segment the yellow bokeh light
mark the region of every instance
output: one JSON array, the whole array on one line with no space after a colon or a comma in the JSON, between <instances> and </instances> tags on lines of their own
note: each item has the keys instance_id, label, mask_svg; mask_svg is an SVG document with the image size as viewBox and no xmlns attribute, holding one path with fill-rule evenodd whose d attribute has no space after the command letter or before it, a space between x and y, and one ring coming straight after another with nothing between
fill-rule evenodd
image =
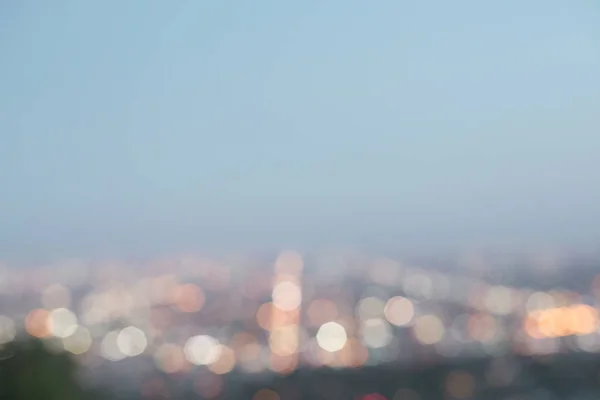
<instances>
[{"instance_id":1,"label":"yellow bokeh light","mask_svg":"<svg viewBox=\"0 0 600 400\"><path fill-rule=\"evenodd\" d=\"M598 324L598 314L597 310L587 305L580 304L582 305L577 305L571 308L572 315L571 320L573 321L572 328L575 334L580 335L584 335L589 334L595 331Z\"/></svg>"},{"instance_id":2,"label":"yellow bokeh light","mask_svg":"<svg viewBox=\"0 0 600 400\"><path fill-rule=\"evenodd\" d=\"M578 304L568 307L564 307L535 310L527 315L523 323L523 330L532 338L547 338L560 337L572 335L586 335L595 332L598 326L598 314L596 309L584 304Z\"/></svg>"},{"instance_id":3,"label":"yellow bokeh light","mask_svg":"<svg viewBox=\"0 0 600 400\"><path fill-rule=\"evenodd\" d=\"M430 345L437 343L443 338L445 331L444 325L440 318L434 315L424 315L417 319L413 328L413 332L417 340L423 344Z\"/></svg>"},{"instance_id":4,"label":"yellow bokeh light","mask_svg":"<svg viewBox=\"0 0 600 400\"><path fill-rule=\"evenodd\" d=\"M66 338L62 340L64 349L69 352L76 355L82 354L88 351L92 344L92 338L90 333L88 329L84 327L79 326L73 334Z\"/></svg>"},{"instance_id":5,"label":"yellow bokeh light","mask_svg":"<svg viewBox=\"0 0 600 400\"><path fill-rule=\"evenodd\" d=\"M271 332L269 339L269 345L272 352L281 356L286 356L294 354L298 351L299 347L298 327L295 325L288 325L286 326L278 327Z\"/></svg>"}]
</instances>

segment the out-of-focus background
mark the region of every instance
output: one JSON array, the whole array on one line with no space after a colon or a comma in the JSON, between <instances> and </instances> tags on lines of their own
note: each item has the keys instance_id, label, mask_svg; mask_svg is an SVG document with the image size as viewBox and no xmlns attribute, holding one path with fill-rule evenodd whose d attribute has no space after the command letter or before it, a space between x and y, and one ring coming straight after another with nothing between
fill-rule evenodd
<instances>
[{"instance_id":1,"label":"out-of-focus background","mask_svg":"<svg viewBox=\"0 0 600 400\"><path fill-rule=\"evenodd\" d=\"M0 399L326 399L386 400L453 399L589 399L600 395L600 273L599 267L600 137L600 6L592 1L467 1L284 2L113 0L99 2L11 0L0 3Z\"/></svg>"}]
</instances>

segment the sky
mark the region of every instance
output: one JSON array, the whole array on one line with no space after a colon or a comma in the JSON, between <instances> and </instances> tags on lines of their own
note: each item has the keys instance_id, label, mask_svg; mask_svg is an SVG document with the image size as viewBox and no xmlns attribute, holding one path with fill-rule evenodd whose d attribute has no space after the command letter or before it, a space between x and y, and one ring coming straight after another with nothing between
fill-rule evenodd
<instances>
[{"instance_id":1,"label":"sky","mask_svg":"<svg viewBox=\"0 0 600 400\"><path fill-rule=\"evenodd\" d=\"M179 250L197 246L244 246L382 242L462 246L502 243L594 243L600 232L600 6L596 0L508 0L492 2L470 0L284 1L110 0L90 2L75 0L8 0L0 6L0 257L107 255Z\"/></svg>"}]
</instances>

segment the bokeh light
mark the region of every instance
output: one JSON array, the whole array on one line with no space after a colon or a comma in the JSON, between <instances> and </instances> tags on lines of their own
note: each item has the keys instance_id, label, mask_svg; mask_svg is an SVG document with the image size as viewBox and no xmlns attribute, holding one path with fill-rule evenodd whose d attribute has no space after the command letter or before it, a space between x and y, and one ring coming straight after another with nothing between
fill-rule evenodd
<instances>
[{"instance_id":1,"label":"bokeh light","mask_svg":"<svg viewBox=\"0 0 600 400\"><path fill-rule=\"evenodd\" d=\"M104 337L101 342L100 350L102 357L110 361L119 361L125 358L127 355L122 352L119 347L118 342L119 331L109 331Z\"/></svg>"},{"instance_id":2,"label":"bokeh light","mask_svg":"<svg viewBox=\"0 0 600 400\"><path fill-rule=\"evenodd\" d=\"M142 330L134 326L130 326L123 329L118 333L117 340L117 345L120 352L125 355L131 357L139 355L143 353L146 348L147 344L147 339L145 334Z\"/></svg>"},{"instance_id":3,"label":"bokeh light","mask_svg":"<svg viewBox=\"0 0 600 400\"><path fill-rule=\"evenodd\" d=\"M272 296L273 300L273 304L278 308L285 311L295 310L299 307L302 301L302 293L299 285L293 282L289 281L284 281L276 284L273 290Z\"/></svg>"},{"instance_id":4,"label":"bokeh light","mask_svg":"<svg viewBox=\"0 0 600 400\"><path fill-rule=\"evenodd\" d=\"M214 363L220 358L221 347L218 340L208 335L200 335L189 338L184 347L184 352L187 359L192 363L198 365L206 365Z\"/></svg>"},{"instance_id":5,"label":"bokeh light","mask_svg":"<svg viewBox=\"0 0 600 400\"><path fill-rule=\"evenodd\" d=\"M16 333L16 327L14 322L11 318L1 315L0 316L0 345L8 343L15 339Z\"/></svg>"},{"instance_id":6,"label":"bokeh light","mask_svg":"<svg viewBox=\"0 0 600 400\"><path fill-rule=\"evenodd\" d=\"M179 345L171 343L164 343L158 347L154 353L154 360L158 369L168 374L175 374L186 370L191 364L185 356L183 347Z\"/></svg>"},{"instance_id":7,"label":"bokeh light","mask_svg":"<svg viewBox=\"0 0 600 400\"><path fill-rule=\"evenodd\" d=\"M219 355L218 359L209 365L209 370L218 375L222 375L231 372L234 368L236 364L236 359L234 351L230 348L220 344Z\"/></svg>"},{"instance_id":8,"label":"bokeh light","mask_svg":"<svg viewBox=\"0 0 600 400\"><path fill-rule=\"evenodd\" d=\"M360 319L364 321L370 319L379 318L383 316L386 303L382 300L378 298L374 297L367 297L360 300L357 309L357 314Z\"/></svg>"},{"instance_id":9,"label":"bokeh light","mask_svg":"<svg viewBox=\"0 0 600 400\"><path fill-rule=\"evenodd\" d=\"M93 341L90 333L88 329L82 326L78 326L73 334L67 337L62 340L63 346L65 350L73 354L77 355L85 353L89 350L91 346Z\"/></svg>"},{"instance_id":10,"label":"bokeh light","mask_svg":"<svg viewBox=\"0 0 600 400\"><path fill-rule=\"evenodd\" d=\"M69 336L75 332L78 326L77 316L71 310L64 308L60 308L51 311L48 316L48 321L50 332L53 336L60 338L65 338Z\"/></svg>"},{"instance_id":11,"label":"bokeh light","mask_svg":"<svg viewBox=\"0 0 600 400\"><path fill-rule=\"evenodd\" d=\"M389 324L383 319L376 318L365 320L362 326L361 332L364 343L371 348L380 348L385 347L391 343L393 336Z\"/></svg>"},{"instance_id":12,"label":"bokeh light","mask_svg":"<svg viewBox=\"0 0 600 400\"><path fill-rule=\"evenodd\" d=\"M317 341L319 346L323 349L329 352L333 352L341 350L345 345L347 340L347 336L345 328L337 322L329 322L322 325L319 329L316 336Z\"/></svg>"},{"instance_id":13,"label":"bokeh light","mask_svg":"<svg viewBox=\"0 0 600 400\"><path fill-rule=\"evenodd\" d=\"M35 309L30 311L25 320L25 328L28 334L34 337L41 338L47 337L50 333L49 312L43 309Z\"/></svg>"},{"instance_id":14,"label":"bokeh light","mask_svg":"<svg viewBox=\"0 0 600 400\"><path fill-rule=\"evenodd\" d=\"M201 288L193 284L178 285L174 290L174 303L179 311L188 313L197 312L204 306L205 300L204 294Z\"/></svg>"},{"instance_id":15,"label":"bokeh light","mask_svg":"<svg viewBox=\"0 0 600 400\"><path fill-rule=\"evenodd\" d=\"M403 326L407 325L411 322L413 318L415 313L413 303L408 299L400 296L396 296L389 299L386 305L384 310L386 319L392 324L398 326Z\"/></svg>"},{"instance_id":16,"label":"bokeh light","mask_svg":"<svg viewBox=\"0 0 600 400\"><path fill-rule=\"evenodd\" d=\"M280 356L288 356L294 354L298 351L299 347L298 327L295 325L287 325L276 328L272 331L269 340L269 345L272 352Z\"/></svg>"},{"instance_id":17,"label":"bokeh light","mask_svg":"<svg viewBox=\"0 0 600 400\"><path fill-rule=\"evenodd\" d=\"M246 397L261 396L298 397L305 387L269 386L262 379L273 377L296 379L307 371L329 370L339 374L354 369L422 365L443 362L454 366L432 381L448 399L475 399L479 388L513 388L522 383L520 357L552 364L553 356L562 357L567 353L592 357L600 353L600 323L598 315L600 274L595 273L589 293L567 289L540 290L514 285L489 268L496 264L487 261L467 271L430 270L407 263L359 254L336 254L328 259L288 251L271 260L211 259L160 262L139 277L119 264L108 264L89 286L72 286L64 280L33 278L29 292L18 292L29 283L25 278L9 285L1 295L32 293L32 297L18 314L3 309L0 318L0 346L17 340L20 326L52 353L64 353L90 371L128 371L139 376L139 390L147 396L177 397L178 383L192 387L196 396L219 399L228 391L225 382L242 376L258 385ZM357 398L383 397L393 400L417 400L430 397L423 395L424 388L401 378L397 385L388 385L385 391L362 391ZM333 382L317 390L325 398L347 398L351 390ZM471 369L460 370L454 361L465 360L488 360L480 375ZM322 263L328 260L344 270L331 274L312 269L313 262ZM233 269L240 262L249 262L247 271ZM153 370L162 378L151 377ZM311 268L304 270L305 260Z\"/></svg>"},{"instance_id":18,"label":"bokeh light","mask_svg":"<svg viewBox=\"0 0 600 400\"><path fill-rule=\"evenodd\" d=\"M444 335L445 331L444 325L441 319L434 315L425 315L418 318L413 328L413 331L416 339L421 343L427 345L431 345L440 341Z\"/></svg>"}]
</instances>

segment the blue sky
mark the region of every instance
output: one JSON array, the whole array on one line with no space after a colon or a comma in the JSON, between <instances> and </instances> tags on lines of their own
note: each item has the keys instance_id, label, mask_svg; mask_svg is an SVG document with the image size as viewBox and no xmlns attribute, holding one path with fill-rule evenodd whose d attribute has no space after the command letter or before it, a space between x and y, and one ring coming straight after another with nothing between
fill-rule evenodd
<instances>
[{"instance_id":1,"label":"blue sky","mask_svg":"<svg viewBox=\"0 0 600 400\"><path fill-rule=\"evenodd\" d=\"M203 244L286 245L371 240L464 245L498 241L593 242L599 233L600 205L600 6L595 0L464 1L420 0L340 1L206 1L110 0L93 2L13 0L0 5L0 252L10 258L39 253L60 256L158 250L170 251Z\"/></svg>"}]
</instances>

